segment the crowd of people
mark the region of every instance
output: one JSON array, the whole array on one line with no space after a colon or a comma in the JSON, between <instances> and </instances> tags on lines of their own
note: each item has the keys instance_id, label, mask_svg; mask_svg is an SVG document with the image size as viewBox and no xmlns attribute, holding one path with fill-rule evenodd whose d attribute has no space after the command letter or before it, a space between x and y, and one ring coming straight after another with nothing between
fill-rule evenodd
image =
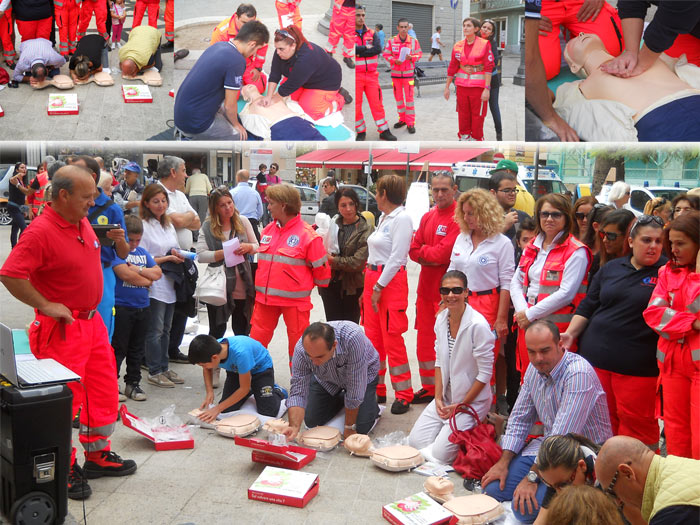
<instances>
[{"instance_id":1,"label":"crowd of people","mask_svg":"<svg viewBox=\"0 0 700 525\"><path fill-rule=\"evenodd\" d=\"M277 416L289 409L288 438L293 439L302 428L325 424L345 409L345 436L369 432L379 416L378 405L388 402L387 366L393 395L392 414L406 414L412 405L427 404L408 435L411 446L431 449L434 459L451 465L459 452L448 421L460 405L471 405L480 419L509 418L501 440L502 456L480 480L485 492L500 501L512 501L514 515L524 523L561 523L556 516L577 511L571 498L597 499L584 488L599 483L623 505L624 519L633 524L699 516L700 498L692 491L673 498L631 479L656 479L662 484L698 471L700 456L700 368L699 267L700 211L694 194L681 194L666 211L666 202L653 200L640 218L624 208L626 191L612 187L609 206L587 196L574 203L561 194L545 194L536 201L534 218L514 208L517 192L517 165L506 159L495 166L487 189L473 189L459 194L451 173L435 172L430 183L434 207L424 215L415 234L405 206L405 178L386 174L377 181L376 198L380 214L376 226L359 211L359 199L353 188L334 188L336 234L326 241L300 217L301 200L297 189L260 165L269 222L259 231L263 210L261 195L248 184L249 172L239 170L236 189L213 188L198 168L188 180L184 159L167 155L157 164L155 181L141 187L137 163L127 163L118 184L93 157L81 155L45 165L50 176L29 185L21 163L12 179L14 205L22 207L24 197L43 190L42 207L28 228L12 230L14 246L0 272L0 280L16 298L34 307L37 318L28 331L31 348L36 357L52 357L80 374L82 381L72 384L74 415L80 412L80 440L87 452L83 468L73 454L68 496L80 500L90 495L87 478L132 474L137 465L108 449L119 397L146 401L140 382L142 366L151 385L168 389L185 382L168 364L183 361L202 366L206 395L201 405L204 422L238 409L252 395L260 414ZM217 299L208 299L209 334L194 337L186 356L179 350L188 316L196 315L196 255L203 271L198 278L220 275ZM406 344L409 258L420 266L416 304L416 350L421 388L414 392ZM278 384L268 347L281 316L286 324L291 377L289 390ZM310 323L312 291L318 287L324 304L325 321ZM214 393L222 367L227 372L222 394L217 404ZM455 419L461 431L478 423L460 412ZM668 458L659 458L661 419ZM104 235L90 225L112 225ZM122 385L118 382L122 362L127 361ZM597 511L605 512L605 503L593 503ZM225 246L236 240L233 255ZM225 337L229 321L234 336Z\"/></svg>"}]
</instances>

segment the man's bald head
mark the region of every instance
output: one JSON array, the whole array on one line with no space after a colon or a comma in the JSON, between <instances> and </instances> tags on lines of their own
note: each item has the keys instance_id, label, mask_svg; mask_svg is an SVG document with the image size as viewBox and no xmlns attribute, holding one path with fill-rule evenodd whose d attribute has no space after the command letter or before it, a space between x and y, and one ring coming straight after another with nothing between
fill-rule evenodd
<instances>
[{"instance_id":1,"label":"man's bald head","mask_svg":"<svg viewBox=\"0 0 700 525\"><path fill-rule=\"evenodd\" d=\"M120 67L123 75L131 76L135 76L139 72L139 68L133 60L128 58L120 63Z\"/></svg>"},{"instance_id":2,"label":"man's bald head","mask_svg":"<svg viewBox=\"0 0 700 525\"><path fill-rule=\"evenodd\" d=\"M92 173L85 168L75 164L73 165L67 165L62 167L53 175L51 189L51 197L52 201L58 200L61 190L65 190L68 194L73 194L76 182L88 179L94 184Z\"/></svg>"},{"instance_id":3,"label":"man's bald head","mask_svg":"<svg viewBox=\"0 0 700 525\"><path fill-rule=\"evenodd\" d=\"M244 169L240 169L236 174L236 181L239 182L248 182L250 177L249 171Z\"/></svg>"},{"instance_id":4,"label":"man's bald head","mask_svg":"<svg viewBox=\"0 0 700 525\"><path fill-rule=\"evenodd\" d=\"M595 464L596 477L606 491L624 503L641 508L642 498L647 475L651 462L655 455L653 451L639 440L628 436L615 436L607 440L599 452Z\"/></svg>"}]
</instances>

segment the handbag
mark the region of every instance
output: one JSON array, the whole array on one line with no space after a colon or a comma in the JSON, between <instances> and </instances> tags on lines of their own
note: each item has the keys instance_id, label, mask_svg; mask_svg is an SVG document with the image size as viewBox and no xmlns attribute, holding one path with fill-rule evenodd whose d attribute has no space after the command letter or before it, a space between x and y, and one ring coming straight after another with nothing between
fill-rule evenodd
<instances>
[{"instance_id":1,"label":"handbag","mask_svg":"<svg viewBox=\"0 0 700 525\"><path fill-rule=\"evenodd\" d=\"M500 459L502 451L500 446L495 442L495 428L491 425L480 421L476 412L471 405L459 404L448 421L452 432L448 439L451 443L459 445L458 453L452 467L465 479L481 479L490 468ZM475 427L465 430L457 429L456 417L458 413L466 413L471 415L477 423Z\"/></svg>"},{"instance_id":2,"label":"handbag","mask_svg":"<svg viewBox=\"0 0 700 525\"><path fill-rule=\"evenodd\" d=\"M217 266L208 266L197 283L195 294L199 301L214 306L222 306L227 303L226 280L226 275L224 265L222 264Z\"/></svg>"}]
</instances>

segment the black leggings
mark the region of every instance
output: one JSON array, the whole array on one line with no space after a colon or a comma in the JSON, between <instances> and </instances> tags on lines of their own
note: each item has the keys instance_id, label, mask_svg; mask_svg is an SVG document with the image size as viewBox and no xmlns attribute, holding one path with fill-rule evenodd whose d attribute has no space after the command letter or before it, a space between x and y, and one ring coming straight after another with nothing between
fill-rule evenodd
<instances>
[{"instance_id":1,"label":"black leggings","mask_svg":"<svg viewBox=\"0 0 700 525\"><path fill-rule=\"evenodd\" d=\"M498 102L500 85L500 75L499 75L492 77L489 102L489 108L493 118L495 130L498 136L502 136L502 121Z\"/></svg>"},{"instance_id":2,"label":"black leggings","mask_svg":"<svg viewBox=\"0 0 700 525\"><path fill-rule=\"evenodd\" d=\"M231 327L235 335L249 335L250 331L250 325L248 320L245 315L245 308L246 300L234 300L235 308L231 316ZM210 328L209 335L218 339L224 336L226 329L226 322L219 324L214 324L213 321L216 317L217 310L223 308L223 306L215 306L207 304L207 309Z\"/></svg>"},{"instance_id":3,"label":"black leggings","mask_svg":"<svg viewBox=\"0 0 700 525\"><path fill-rule=\"evenodd\" d=\"M16 245L20 234L26 229L27 225L24 218L24 214L21 209L14 204L15 203L8 202L7 208L12 220L11 232L10 239L12 248Z\"/></svg>"}]
</instances>

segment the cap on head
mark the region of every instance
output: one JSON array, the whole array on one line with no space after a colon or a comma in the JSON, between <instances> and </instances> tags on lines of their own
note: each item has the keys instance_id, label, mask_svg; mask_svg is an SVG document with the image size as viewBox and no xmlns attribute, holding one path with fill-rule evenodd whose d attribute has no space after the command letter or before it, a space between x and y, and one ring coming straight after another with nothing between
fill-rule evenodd
<instances>
[{"instance_id":1,"label":"cap on head","mask_svg":"<svg viewBox=\"0 0 700 525\"><path fill-rule=\"evenodd\" d=\"M124 170L135 172L139 174L141 173L141 167L135 162L129 162L129 163L125 165Z\"/></svg>"},{"instance_id":2,"label":"cap on head","mask_svg":"<svg viewBox=\"0 0 700 525\"><path fill-rule=\"evenodd\" d=\"M511 160L507 159L503 159L498 162L495 169L491 170L490 175L501 170L508 170L518 174L518 167L517 163Z\"/></svg>"}]
</instances>

